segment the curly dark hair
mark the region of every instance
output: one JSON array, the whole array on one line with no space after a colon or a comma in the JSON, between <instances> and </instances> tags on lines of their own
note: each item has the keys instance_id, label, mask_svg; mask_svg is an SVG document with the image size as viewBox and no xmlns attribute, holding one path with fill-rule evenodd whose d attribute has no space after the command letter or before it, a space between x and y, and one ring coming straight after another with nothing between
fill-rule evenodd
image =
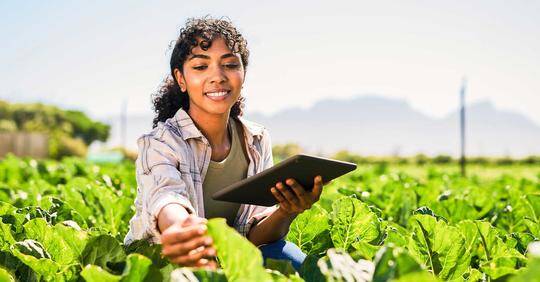
<instances>
[{"instance_id":1,"label":"curly dark hair","mask_svg":"<svg viewBox=\"0 0 540 282\"><path fill-rule=\"evenodd\" d=\"M225 18L216 19L206 16L201 18L189 18L184 27L180 29L180 34L178 38L175 42L170 61L170 68L171 74L166 77L156 93L152 94L152 101L155 114L153 121L153 129L157 126L158 122L163 122L167 119L174 116L177 111L181 108L187 111L189 108L189 97L187 92L182 92L178 83L174 75L174 70L177 69L183 73L183 66L188 56L192 53L192 49L198 46L205 51L209 49L214 39L219 37L224 39L228 47L235 53L240 55L245 71L248 64L249 51L247 48L247 42L239 32L233 25L229 19ZM241 96L233 106L230 113L230 117L237 117L243 115L244 102L245 98ZM197 38L201 38L198 45Z\"/></svg>"}]
</instances>

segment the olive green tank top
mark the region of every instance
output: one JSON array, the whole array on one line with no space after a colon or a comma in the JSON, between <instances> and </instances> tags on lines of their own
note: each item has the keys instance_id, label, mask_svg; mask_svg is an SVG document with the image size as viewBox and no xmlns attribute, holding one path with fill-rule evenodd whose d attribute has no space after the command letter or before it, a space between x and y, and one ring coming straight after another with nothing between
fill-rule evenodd
<instances>
[{"instance_id":1,"label":"olive green tank top","mask_svg":"<svg viewBox=\"0 0 540 282\"><path fill-rule=\"evenodd\" d=\"M210 161L206 175L203 184L203 192L205 216L207 218L222 217L227 219L228 225L232 226L236 217L240 204L213 200L211 197L212 194L229 185L247 177L248 160L243 150L241 142L244 140L240 136L241 132L238 126L242 126L238 122L231 118L229 122L228 130L232 140L230 151L226 158L220 162Z\"/></svg>"}]
</instances>

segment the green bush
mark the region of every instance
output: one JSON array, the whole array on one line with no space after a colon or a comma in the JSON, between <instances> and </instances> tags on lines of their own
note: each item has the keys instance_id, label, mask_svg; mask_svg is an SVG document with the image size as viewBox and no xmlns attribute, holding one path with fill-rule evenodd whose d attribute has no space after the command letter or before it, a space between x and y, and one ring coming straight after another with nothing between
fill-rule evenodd
<instances>
[{"instance_id":1,"label":"green bush","mask_svg":"<svg viewBox=\"0 0 540 282\"><path fill-rule=\"evenodd\" d=\"M438 164L448 164L453 162L453 160L451 156L445 155L436 155L432 160L433 163Z\"/></svg>"},{"instance_id":2,"label":"green bush","mask_svg":"<svg viewBox=\"0 0 540 282\"><path fill-rule=\"evenodd\" d=\"M86 156L87 152L87 146L83 140L79 138L73 138L68 136L62 135L57 135L50 138L49 143L49 157L55 159L62 159L63 157L72 156L82 157Z\"/></svg>"},{"instance_id":3,"label":"green bush","mask_svg":"<svg viewBox=\"0 0 540 282\"><path fill-rule=\"evenodd\" d=\"M94 121L81 111L63 110L57 107L39 103L27 104L9 103L4 101L0 101L0 120L7 120L11 124L4 124L0 123L0 128L4 127L13 131L13 123L18 130L50 133L54 135L59 134L81 139L86 145L90 145L93 141L106 141L109 136L110 126L100 122Z\"/></svg>"},{"instance_id":4,"label":"green bush","mask_svg":"<svg viewBox=\"0 0 540 282\"><path fill-rule=\"evenodd\" d=\"M4 119L0 119L0 132L12 132L17 131L17 127L16 123L10 120Z\"/></svg>"},{"instance_id":5,"label":"green bush","mask_svg":"<svg viewBox=\"0 0 540 282\"><path fill-rule=\"evenodd\" d=\"M418 165L423 165L429 162L429 157L428 157L424 154L418 154L413 158L415 163Z\"/></svg>"},{"instance_id":6,"label":"green bush","mask_svg":"<svg viewBox=\"0 0 540 282\"><path fill-rule=\"evenodd\" d=\"M278 161L280 161L292 156L295 155L302 153L303 150L298 144L294 143L285 143L287 144L282 144L274 145L272 149L273 153L273 157Z\"/></svg>"}]
</instances>

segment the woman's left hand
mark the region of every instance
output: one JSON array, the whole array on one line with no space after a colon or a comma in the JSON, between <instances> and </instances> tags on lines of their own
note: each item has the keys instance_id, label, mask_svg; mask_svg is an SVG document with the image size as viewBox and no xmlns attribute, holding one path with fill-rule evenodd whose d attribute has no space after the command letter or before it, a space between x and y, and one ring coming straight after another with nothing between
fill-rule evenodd
<instances>
[{"instance_id":1,"label":"woman's left hand","mask_svg":"<svg viewBox=\"0 0 540 282\"><path fill-rule=\"evenodd\" d=\"M291 189L285 186L282 182L278 182L275 186L270 188L272 193L279 203L279 211L289 216L295 216L310 208L313 204L319 200L322 191L323 185L322 177L319 175L314 178L314 185L310 192L305 190L295 179L287 179L285 182Z\"/></svg>"}]
</instances>

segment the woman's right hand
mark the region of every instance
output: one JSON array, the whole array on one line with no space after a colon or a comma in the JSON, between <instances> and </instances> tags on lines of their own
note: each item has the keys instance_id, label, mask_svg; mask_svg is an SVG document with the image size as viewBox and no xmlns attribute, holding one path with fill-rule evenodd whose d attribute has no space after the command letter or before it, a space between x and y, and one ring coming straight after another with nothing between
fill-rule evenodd
<instances>
[{"instance_id":1,"label":"woman's right hand","mask_svg":"<svg viewBox=\"0 0 540 282\"><path fill-rule=\"evenodd\" d=\"M174 223L162 232L161 240L162 246L162 254L170 259L170 261L181 266L200 267L212 269L217 269L217 264L214 258L217 252L213 246L213 242L211 237L207 235L206 219L198 217L194 215L189 215L185 220Z\"/></svg>"}]
</instances>

